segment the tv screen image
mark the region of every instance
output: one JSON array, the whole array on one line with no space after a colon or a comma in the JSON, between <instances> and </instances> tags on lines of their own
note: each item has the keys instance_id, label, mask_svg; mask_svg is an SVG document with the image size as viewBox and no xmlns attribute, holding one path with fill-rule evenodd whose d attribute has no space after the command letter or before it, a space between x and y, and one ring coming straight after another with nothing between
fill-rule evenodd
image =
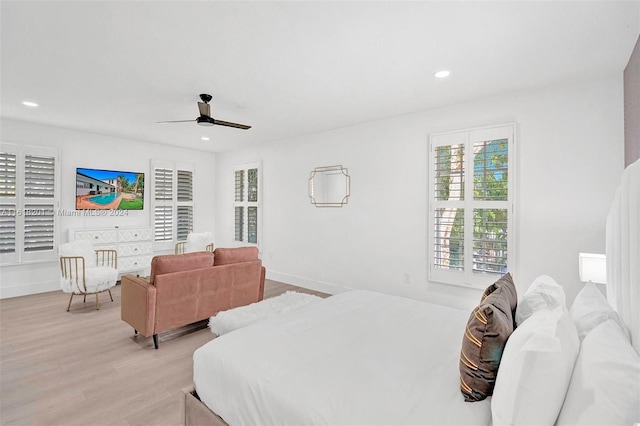
<instances>
[{"instance_id":1,"label":"tv screen image","mask_svg":"<svg viewBox=\"0 0 640 426\"><path fill-rule=\"evenodd\" d=\"M83 168L76 168L76 210L142 210L144 197L144 173Z\"/></svg>"}]
</instances>

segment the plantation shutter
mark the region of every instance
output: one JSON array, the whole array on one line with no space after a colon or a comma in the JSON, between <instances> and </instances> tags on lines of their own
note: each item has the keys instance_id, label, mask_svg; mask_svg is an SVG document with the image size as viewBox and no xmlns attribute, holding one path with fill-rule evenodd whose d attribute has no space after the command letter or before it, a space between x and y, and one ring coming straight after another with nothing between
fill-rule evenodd
<instances>
[{"instance_id":1,"label":"plantation shutter","mask_svg":"<svg viewBox=\"0 0 640 426\"><path fill-rule=\"evenodd\" d=\"M456 143L436 147L433 159L434 180L432 184L433 188L434 200L438 206L434 211L433 230L434 234L433 245L434 249L433 264L436 269L463 271L464 267L464 211L465 169L464 164L465 144Z\"/></svg>"},{"instance_id":2,"label":"plantation shutter","mask_svg":"<svg viewBox=\"0 0 640 426\"><path fill-rule=\"evenodd\" d=\"M235 225L234 238L235 241L244 241L244 207L240 206L235 207L234 220Z\"/></svg>"},{"instance_id":3,"label":"plantation shutter","mask_svg":"<svg viewBox=\"0 0 640 426\"><path fill-rule=\"evenodd\" d=\"M55 212L52 204L25 204L24 209L24 252L30 252L48 250L53 250L54 246L54 228Z\"/></svg>"},{"instance_id":4,"label":"plantation shutter","mask_svg":"<svg viewBox=\"0 0 640 426\"><path fill-rule=\"evenodd\" d=\"M234 170L234 241L241 243L258 244L261 223L260 206L260 170L259 163L250 163L246 164L237 165Z\"/></svg>"},{"instance_id":5,"label":"plantation shutter","mask_svg":"<svg viewBox=\"0 0 640 426\"><path fill-rule=\"evenodd\" d=\"M193 173L190 171L178 170L177 175L178 188L177 189L177 201L193 201Z\"/></svg>"},{"instance_id":6,"label":"plantation shutter","mask_svg":"<svg viewBox=\"0 0 640 426\"><path fill-rule=\"evenodd\" d=\"M0 255L4 254L15 253L16 249L16 181L17 177L16 166L17 156L15 152L0 152L0 199L2 202L0 205Z\"/></svg>"},{"instance_id":7,"label":"plantation shutter","mask_svg":"<svg viewBox=\"0 0 640 426\"><path fill-rule=\"evenodd\" d=\"M33 155L25 155L25 159L24 198L46 198L53 199L55 194L54 192L55 160L53 157L49 157Z\"/></svg>"},{"instance_id":8,"label":"plantation shutter","mask_svg":"<svg viewBox=\"0 0 640 426\"><path fill-rule=\"evenodd\" d=\"M27 261L51 260L57 257L56 251L58 239L56 209L58 205L58 150L49 148L3 143L0 149L0 262L4 264L21 263Z\"/></svg>"},{"instance_id":9,"label":"plantation shutter","mask_svg":"<svg viewBox=\"0 0 640 426\"><path fill-rule=\"evenodd\" d=\"M234 201L236 202L234 208L234 240L240 242L244 241L244 210L245 194L244 190L245 186L245 169L234 170Z\"/></svg>"},{"instance_id":10,"label":"plantation shutter","mask_svg":"<svg viewBox=\"0 0 640 426\"><path fill-rule=\"evenodd\" d=\"M154 169L154 237L155 241L169 241L173 239L173 170L169 168L158 167Z\"/></svg>"},{"instance_id":11,"label":"plantation shutter","mask_svg":"<svg viewBox=\"0 0 640 426\"><path fill-rule=\"evenodd\" d=\"M509 176L508 157L509 151L508 138L473 141L474 157L474 200L488 202L484 208L475 208L473 214L473 271L492 274L503 274L507 271L508 233L509 228L508 211L508 194L509 190L508 181Z\"/></svg>"},{"instance_id":12,"label":"plantation shutter","mask_svg":"<svg viewBox=\"0 0 640 426\"><path fill-rule=\"evenodd\" d=\"M55 244L55 174L56 162L53 156L26 153L24 157L24 198L23 213L24 221L23 248L24 252L53 251Z\"/></svg>"},{"instance_id":13,"label":"plantation shutter","mask_svg":"<svg viewBox=\"0 0 640 426\"><path fill-rule=\"evenodd\" d=\"M153 174L153 213L155 250L166 250L173 249L175 241L185 241L189 233L193 231L194 221L194 168L193 164L154 160L152 164Z\"/></svg>"},{"instance_id":14,"label":"plantation shutter","mask_svg":"<svg viewBox=\"0 0 640 426\"><path fill-rule=\"evenodd\" d=\"M0 204L0 254L15 253L16 251L16 209L15 204Z\"/></svg>"},{"instance_id":15,"label":"plantation shutter","mask_svg":"<svg viewBox=\"0 0 640 426\"><path fill-rule=\"evenodd\" d=\"M429 279L440 282L475 286L483 288L512 267L513 261L507 254L513 250L514 236L514 181L514 124L433 135L430 139L429 202L430 206L429 243Z\"/></svg>"},{"instance_id":16,"label":"plantation shutter","mask_svg":"<svg viewBox=\"0 0 640 426\"><path fill-rule=\"evenodd\" d=\"M0 152L0 197L16 197L16 154L8 152Z\"/></svg>"},{"instance_id":17,"label":"plantation shutter","mask_svg":"<svg viewBox=\"0 0 640 426\"><path fill-rule=\"evenodd\" d=\"M193 206L177 206L177 241L185 241L188 235L193 229Z\"/></svg>"},{"instance_id":18,"label":"plantation shutter","mask_svg":"<svg viewBox=\"0 0 640 426\"><path fill-rule=\"evenodd\" d=\"M234 174L235 178L234 183L235 183L235 187L234 191L235 195L235 201L240 202L244 201L244 174L245 170L236 170Z\"/></svg>"},{"instance_id":19,"label":"plantation shutter","mask_svg":"<svg viewBox=\"0 0 640 426\"><path fill-rule=\"evenodd\" d=\"M177 235L176 237L178 241L183 241L187 239L187 235L193 231L193 172L189 170L178 170L177 173Z\"/></svg>"}]
</instances>

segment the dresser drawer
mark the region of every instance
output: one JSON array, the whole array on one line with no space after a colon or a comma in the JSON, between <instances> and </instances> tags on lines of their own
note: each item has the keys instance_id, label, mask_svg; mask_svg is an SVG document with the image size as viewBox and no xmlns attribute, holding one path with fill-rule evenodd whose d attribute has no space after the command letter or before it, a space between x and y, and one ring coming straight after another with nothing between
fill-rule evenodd
<instances>
[{"instance_id":1,"label":"dresser drawer","mask_svg":"<svg viewBox=\"0 0 640 426\"><path fill-rule=\"evenodd\" d=\"M123 243L118 245L118 256L120 257L131 256L146 255L152 253L152 242L135 242L133 243Z\"/></svg>"},{"instance_id":2,"label":"dresser drawer","mask_svg":"<svg viewBox=\"0 0 640 426\"><path fill-rule=\"evenodd\" d=\"M139 229L119 229L117 237L119 242L123 242L144 241L152 240L152 231L147 228L141 228Z\"/></svg>"},{"instance_id":3,"label":"dresser drawer","mask_svg":"<svg viewBox=\"0 0 640 426\"><path fill-rule=\"evenodd\" d=\"M77 240L89 240L95 245L117 243L117 234L115 230L99 230L75 231L71 230L69 238L70 241Z\"/></svg>"}]
</instances>

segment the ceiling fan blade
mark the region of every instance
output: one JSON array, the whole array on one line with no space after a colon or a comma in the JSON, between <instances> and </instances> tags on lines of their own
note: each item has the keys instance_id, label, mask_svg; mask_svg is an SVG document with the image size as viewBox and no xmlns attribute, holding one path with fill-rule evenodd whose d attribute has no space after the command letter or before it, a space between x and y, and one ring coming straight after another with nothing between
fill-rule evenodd
<instances>
[{"instance_id":1,"label":"ceiling fan blade","mask_svg":"<svg viewBox=\"0 0 640 426\"><path fill-rule=\"evenodd\" d=\"M198 101L198 106L200 114L201 115L210 117L210 105L205 103L199 102Z\"/></svg>"},{"instance_id":2,"label":"ceiling fan blade","mask_svg":"<svg viewBox=\"0 0 640 426\"><path fill-rule=\"evenodd\" d=\"M168 121L163 121L157 122L157 124L174 123L189 122L193 122L196 120L192 119L190 120L186 120Z\"/></svg>"},{"instance_id":3,"label":"ceiling fan blade","mask_svg":"<svg viewBox=\"0 0 640 426\"><path fill-rule=\"evenodd\" d=\"M237 128L246 130L251 128L251 126L235 123L214 119L214 124L219 125Z\"/></svg>"}]
</instances>

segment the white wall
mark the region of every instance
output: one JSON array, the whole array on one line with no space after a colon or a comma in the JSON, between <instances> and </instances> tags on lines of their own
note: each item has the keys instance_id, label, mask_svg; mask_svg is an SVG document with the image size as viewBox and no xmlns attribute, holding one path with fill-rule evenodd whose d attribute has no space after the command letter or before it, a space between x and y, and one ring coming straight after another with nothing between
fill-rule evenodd
<instances>
[{"instance_id":1,"label":"white wall","mask_svg":"<svg viewBox=\"0 0 640 426\"><path fill-rule=\"evenodd\" d=\"M68 238L67 230L71 228L118 227L152 227L150 193L151 174L150 165L151 159L191 163L195 165L194 182L194 194L196 202L194 207L194 230L214 230L214 213L215 196L213 183L215 170L215 155L211 153L123 139L5 119L1 120L1 142L58 148L60 156L60 210L75 211L75 179L76 167L93 168L141 172L145 173L144 211L129 211L127 216L120 217L98 216L59 216L60 242L66 242ZM57 261L24 265L3 266L0 270L0 296L4 298L59 289L59 265Z\"/></svg>"},{"instance_id":2,"label":"white wall","mask_svg":"<svg viewBox=\"0 0 640 426\"><path fill-rule=\"evenodd\" d=\"M518 199L516 269L513 273L519 292L523 292L538 274L549 274L565 287L568 301L572 301L580 286L577 267L578 251L605 253L605 218L623 168L623 114L622 75L616 74L477 101L349 127L265 145L256 149L219 154L216 158L216 246L233 245L233 164L261 159L263 167L263 229L261 249L269 278L330 292L348 288L371 289L466 308L478 303L479 291L427 282L426 214L427 210L427 157L428 135L432 133L507 122L517 122ZM338 164L347 167L351 176L351 198L344 208L316 208L310 204L307 194L307 179L312 168ZM405 274L409 275L410 283L405 283Z\"/></svg>"}]
</instances>

